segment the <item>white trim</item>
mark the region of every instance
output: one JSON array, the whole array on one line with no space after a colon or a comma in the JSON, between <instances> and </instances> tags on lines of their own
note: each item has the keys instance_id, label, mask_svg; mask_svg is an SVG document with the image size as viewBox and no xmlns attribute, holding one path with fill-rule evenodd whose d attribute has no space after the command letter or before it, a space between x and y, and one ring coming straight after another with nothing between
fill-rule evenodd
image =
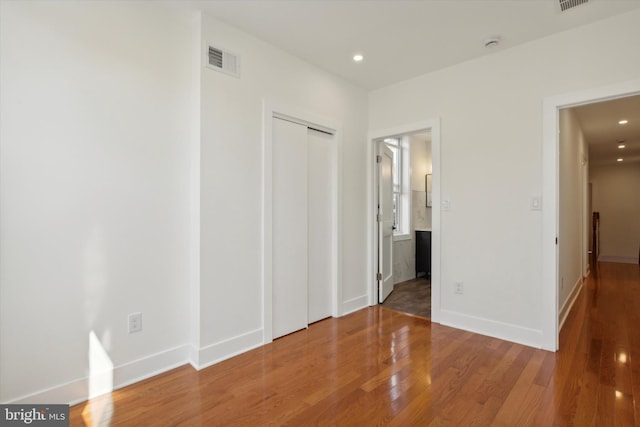
<instances>
[{"instance_id":1,"label":"white trim","mask_svg":"<svg viewBox=\"0 0 640 427\"><path fill-rule=\"evenodd\" d=\"M368 295L369 305L376 305L377 282L374 275L377 270L376 239L377 232L375 218L377 199L374 182L375 178L375 141L382 138L414 133L425 130L431 130L432 148L432 206L440 206L440 185L441 163L440 154L441 148L440 119L436 118L420 122L411 123L390 128L370 131L368 136L367 153L367 207L366 213L367 237L367 261L366 286ZM432 209L432 268L431 281L432 285L431 322L440 323L440 306L441 285L440 278L441 255L440 232L440 209Z\"/></svg>"},{"instance_id":2,"label":"white trim","mask_svg":"<svg viewBox=\"0 0 640 427\"><path fill-rule=\"evenodd\" d=\"M199 348L192 344L190 345L189 346L189 363L193 368L197 370L200 363L199 358L200 354L199 353Z\"/></svg>"},{"instance_id":3,"label":"white trim","mask_svg":"<svg viewBox=\"0 0 640 427\"><path fill-rule=\"evenodd\" d=\"M274 109L272 117L295 123L305 126L310 127L316 130L333 135L337 132L335 128L326 126L323 124L308 120L302 117L303 112L299 112L300 116L293 116L289 114L282 113L280 110L276 111ZM286 107L279 107L282 108L288 108Z\"/></svg>"},{"instance_id":4,"label":"white trim","mask_svg":"<svg viewBox=\"0 0 640 427\"><path fill-rule=\"evenodd\" d=\"M202 61L201 52L202 17L201 13L196 13L192 20L192 27L193 64L192 70L191 127L191 141L189 157L190 167L190 174L189 199L190 203L189 222L189 255L190 299L190 339L191 347L197 349L200 343L201 299L201 238L202 234L201 219L201 142L202 138L201 125L202 121L201 102ZM191 351L190 361L197 352Z\"/></svg>"},{"instance_id":5,"label":"white trim","mask_svg":"<svg viewBox=\"0 0 640 427\"><path fill-rule=\"evenodd\" d=\"M633 257L629 257L609 256L599 256L598 258L598 262L606 262L621 263L634 264L638 264L638 259Z\"/></svg>"},{"instance_id":6,"label":"white trim","mask_svg":"<svg viewBox=\"0 0 640 427\"><path fill-rule=\"evenodd\" d=\"M368 295L363 295L358 297L350 299L346 301L342 304L342 311L343 315L346 315L352 313L368 306L367 302L369 298Z\"/></svg>"},{"instance_id":7,"label":"white trim","mask_svg":"<svg viewBox=\"0 0 640 427\"><path fill-rule=\"evenodd\" d=\"M504 340L517 343L536 348L541 348L542 332L538 330L478 317L448 310L441 310L441 324L444 325Z\"/></svg>"},{"instance_id":8,"label":"white trim","mask_svg":"<svg viewBox=\"0 0 640 427\"><path fill-rule=\"evenodd\" d=\"M271 342L273 334L272 331L272 277L273 273L272 242L273 235L272 230L272 212L273 208L272 199L272 179L266 179L266 177L272 177L272 165L273 161L272 154L273 112L274 108L267 105L267 101L263 101L263 171L262 212L262 251L262 286L263 318L263 343Z\"/></svg>"},{"instance_id":9,"label":"white trim","mask_svg":"<svg viewBox=\"0 0 640 427\"><path fill-rule=\"evenodd\" d=\"M189 363L189 345L183 345L156 353L113 368L113 391ZM85 401L89 399L89 377L85 377L46 389L6 402L10 404L15 403L43 404L50 403L64 403L72 405Z\"/></svg>"},{"instance_id":10,"label":"white trim","mask_svg":"<svg viewBox=\"0 0 640 427\"><path fill-rule=\"evenodd\" d=\"M574 285L563 306L560 310L559 317L560 315L559 326L559 330L561 330L571 309L575 303L583 287L583 282L582 278L579 278Z\"/></svg>"},{"instance_id":11,"label":"white trim","mask_svg":"<svg viewBox=\"0 0 640 427\"><path fill-rule=\"evenodd\" d=\"M257 329L240 335L214 343L199 349L198 354L198 361L196 365L192 362L192 366L199 370L254 349L263 345L263 329Z\"/></svg>"},{"instance_id":12,"label":"white trim","mask_svg":"<svg viewBox=\"0 0 640 427\"><path fill-rule=\"evenodd\" d=\"M166 371L170 370L188 363L189 345L183 345L175 348L154 354L154 355L135 360L120 366L114 370L114 384L117 384L116 388L124 387L154 376Z\"/></svg>"},{"instance_id":13,"label":"white trim","mask_svg":"<svg viewBox=\"0 0 640 427\"><path fill-rule=\"evenodd\" d=\"M640 78L607 86L545 98L543 101L542 190L543 197L542 236L542 348L552 351L558 350L559 329L558 324L559 315L558 300L558 261L557 246L554 241L558 235L558 175L559 171L558 162L558 115L559 109L629 96L640 92Z\"/></svg>"},{"instance_id":14,"label":"white trim","mask_svg":"<svg viewBox=\"0 0 640 427\"><path fill-rule=\"evenodd\" d=\"M262 341L265 345L273 340L272 321L272 293L273 289L272 280L272 241L273 237L272 228L272 211L273 207L272 192L272 151L273 147L272 134L272 123L274 116L297 122L333 134L334 146L332 166L336 169L332 170L332 202L335 207L333 211L332 250L332 317L340 317L343 312L341 305L342 297L342 201L342 127L340 123L332 119L293 106L271 102L265 99L263 103L263 162L262 221L262 267L263 333Z\"/></svg>"}]
</instances>

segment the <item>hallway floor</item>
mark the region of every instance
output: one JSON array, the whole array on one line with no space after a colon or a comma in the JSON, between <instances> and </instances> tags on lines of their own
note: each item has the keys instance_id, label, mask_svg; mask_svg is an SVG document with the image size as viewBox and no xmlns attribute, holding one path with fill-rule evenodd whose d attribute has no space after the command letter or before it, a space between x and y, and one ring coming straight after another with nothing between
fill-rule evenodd
<instances>
[{"instance_id":1,"label":"hallway floor","mask_svg":"<svg viewBox=\"0 0 640 427\"><path fill-rule=\"evenodd\" d=\"M547 397L555 411L555 419L564 421L564 425L587 426L640 426L640 309L640 266L634 264L608 263L600 262L585 282L584 289L572 309L560 334L560 349L556 355L553 378L555 393Z\"/></svg>"}]
</instances>

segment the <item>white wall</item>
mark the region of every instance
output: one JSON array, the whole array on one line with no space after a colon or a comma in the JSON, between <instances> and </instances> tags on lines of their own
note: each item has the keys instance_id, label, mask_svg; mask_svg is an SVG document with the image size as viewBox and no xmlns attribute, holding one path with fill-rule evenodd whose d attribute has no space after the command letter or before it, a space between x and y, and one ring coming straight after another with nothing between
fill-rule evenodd
<instances>
[{"instance_id":1,"label":"white wall","mask_svg":"<svg viewBox=\"0 0 640 427\"><path fill-rule=\"evenodd\" d=\"M189 146L191 142L191 98L193 91L190 60L191 18L187 13L169 10L160 5L137 2L1 2L0 63L1 125L0 142L0 401L5 402L53 388L52 392L30 397L30 401L65 402L88 396L89 336L93 331L114 367L113 382L116 386L186 360L185 348L189 331ZM129 335L127 329L127 314L142 311L143 332Z\"/></svg>"},{"instance_id":2,"label":"white wall","mask_svg":"<svg viewBox=\"0 0 640 427\"><path fill-rule=\"evenodd\" d=\"M624 163L609 165L591 165L590 170L590 180L592 184L593 211L600 211L600 260L637 263L640 237L640 163Z\"/></svg>"},{"instance_id":3,"label":"white wall","mask_svg":"<svg viewBox=\"0 0 640 427\"><path fill-rule=\"evenodd\" d=\"M559 113L559 241L559 261L558 304L561 309L560 318L564 318L570 306L570 298L573 292L578 290L582 280L582 271L583 251L586 251L583 240L583 220L586 214L584 210L583 191L585 184L583 174L584 168L588 167L587 162L588 152L583 134L574 112L570 109L562 109Z\"/></svg>"},{"instance_id":4,"label":"white wall","mask_svg":"<svg viewBox=\"0 0 640 427\"><path fill-rule=\"evenodd\" d=\"M189 361L198 368L262 343L261 213L262 181L262 101L282 103L329 118L341 125L341 160L349 167L342 170L342 313L367 305L365 208L366 92L219 21L180 9L149 2L2 2L1 41L1 228L0 401L71 402L89 396L89 333L94 332L114 368L111 376L115 387ZM241 55L242 76L239 80L202 67L207 39ZM143 312L143 332L127 334L127 313Z\"/></svg>"},{"instance_id":5,"label":"white wall","mask_svg":"<svg viewBox=\"0 0 640 427\"><path fill-rule=\"evenodd\" d=\"M530 210L531 197L542 194L542 104L546 97L634 79L640 74L640 54L635 50L622 49L618 46L634 46L640 38L640 12L636 11L503 51L378 90L370 94L369 125L372 130L383 129L432 118L440 118L442 128L441 179L441 198L450 200L451 210L442 212L441 222L442 322L538 346L542 338L542 212ZM464 295L454 295L452 285L459 281L464 282Z\"/></svg>"},{"instance_id":6,"label":"white wall","mask_svg":"<svg viewBox=\"0 0 640 427\"><path fill-rule=\"evenodd\" d=\"M343 287L342 312L367 306L367 290L365 278L366 232L363 220L365 213L366 99L366 92L285 53L278 49L211 17L202 16L202 41L218 45L239 55L241 59L241 75L239 79L208 69L202 69L201 223L201 294L200 349L199 366L262 343L262 272L261 231L263 101L284 104L328 118L342 126L342 209Z\"/></svg>"}]
</instances>

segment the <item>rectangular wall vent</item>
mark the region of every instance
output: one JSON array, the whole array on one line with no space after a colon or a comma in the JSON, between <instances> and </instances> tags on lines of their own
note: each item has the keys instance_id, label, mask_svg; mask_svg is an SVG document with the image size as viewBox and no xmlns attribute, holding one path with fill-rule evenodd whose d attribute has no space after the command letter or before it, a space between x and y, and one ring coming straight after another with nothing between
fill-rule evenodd
<instances>
[{"instance_id":1,"label":"rectangular wall vent","mask_svg":"<svg viewBox=\"0 0 640 427\"><path fill-rule=\"evenodd\" d=\"M589 2L589 0L559 0L559 3L561 11L563 12L572 8L585 4Z\"/></svg>"},{"instance_id":2,"label":"rectangular wall vent","mask_svg":"<svg viewBox=\"0 0 640 427\"><path fill-rule=\"evenodd\" d=\"M239 57L232 53L211 45L208 45L208 50L207 54L208 58L208 67L236 77L240 77Z\"/></svg>"}]
</instances>

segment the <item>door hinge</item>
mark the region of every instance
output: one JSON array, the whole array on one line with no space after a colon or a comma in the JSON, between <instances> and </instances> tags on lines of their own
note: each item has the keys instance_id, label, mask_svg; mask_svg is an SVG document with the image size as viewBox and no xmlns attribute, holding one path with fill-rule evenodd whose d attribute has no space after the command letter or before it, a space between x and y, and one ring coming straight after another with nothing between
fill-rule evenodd
<instances>
[{"instance_id":1,"label":"door hinge","mask_svg":"<svg viewBox=\"0 0 640 427\"><path fill-rule=\"evenodd\" d=\"M377 222L381 222L382 220L382 216L381 214L377 214L376 216L376 220Z\"/></svg>"},{"instance_id":2,"label":"door hinge","mask_svg":"<svg viewBox=\"0 0 640 427\"><path fill-rule=\"evenodd\" d=\"M379 155L377 155L376 158L376 163L381 163L382 161L382 157Z\"/></svg>"},{"instance_id":3,"label":"door hinge","mask_svg":"<svg viewBox=\"0 0 640 427\"><path fill-rule=\"evenodd\" d=\"M382 280L382 273L378 272L377 275L377 280L380 281Z\"/></svg>"},{"instance_id":4,"label":"door hinge","mask_svg":"<svg viewBox=\"0 0 640 427\"><path fill-rule=\"evenodd\" d=\"M558 239L556 236L555 241L556 246L558 243Z\"/></svg>"}]
</instances>

